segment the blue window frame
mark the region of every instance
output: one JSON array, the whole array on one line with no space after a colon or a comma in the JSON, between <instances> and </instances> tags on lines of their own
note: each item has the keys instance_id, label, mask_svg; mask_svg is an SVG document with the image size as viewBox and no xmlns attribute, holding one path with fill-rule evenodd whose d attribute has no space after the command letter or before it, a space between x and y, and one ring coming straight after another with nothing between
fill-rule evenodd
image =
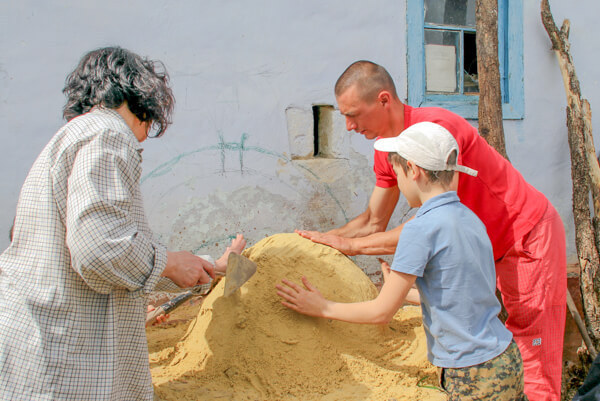
<instances>
[{"instance_id":1,"label":"blue window frame","mask_svg":"<svg viewBox=\"0 0 600 401\"><path fill-rule=\"evenodd\" d=\"M465 38L474 39L474 23L464 25L440 24L431 21L425 22L425 0L407 0L407 22L408 104L412 106L436 106L446 108L468 119L477 119L479 98L477 88L469 81L469 74L465 74L464 55ZM522 0L498 0L498 45L504 119L522 119L524 115L523 60L523 7ZM427 83L426 58L426 51L436 51L434 55L446 60L446 65L457 60L453 70L439 69L443 76L439 82L432 83L434 75L430 75L429 88ZM436 49L436 45L426 47L426 43L435 43L434 36L444 35L447 46L440 46ZM455 56L447 53L448 49L457 49Z\"/></svg>"}]
</instances>

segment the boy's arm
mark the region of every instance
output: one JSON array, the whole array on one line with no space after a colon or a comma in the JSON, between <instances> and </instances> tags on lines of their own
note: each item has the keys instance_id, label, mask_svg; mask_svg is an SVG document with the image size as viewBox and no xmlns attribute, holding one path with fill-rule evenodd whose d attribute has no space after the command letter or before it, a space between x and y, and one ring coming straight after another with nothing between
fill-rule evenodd
<instances>
[{"instance_id":1,"label":"boy's arm","mask_svg":"<svg viewBox=\"0 0 600 401\"><path fill-rule=\"evenodd\" d=\"M404 301L415 305L420 305L420 295L417 289L415 288L411 288L408 293Z\"/></svg>"},{"instance_id":2,"label":"boy's arm","mask_svg":"<svg viewBox=\"0 0 600 401\"><path fill-rule=\"evenodd\" d=\"M407 294L404 301L415 305L420 305L420 295L417 288L413 284ZM384 280L384 283L388 281L392 272L390 265L386 261L379 257L378 260L381 264L381 268Z\"/></svg>"},{"instance_id":3,"label":"boy's arm","mask_svg":"<svg viewBox=\"0 0 600 401\"><path fill-rule=\"evenodd\" d=\"M402 305L411 287L416 280L416 276L398 272L392 271L387 278L377 298L369 301L354 303L340 303L327 300L304 276L302 279L304 287L284 279L281 284L276 286L278 295L283 298L282 304L291 309L307 315L356 323L384 324L390 321Z\"/></svg>"}]
</instances>

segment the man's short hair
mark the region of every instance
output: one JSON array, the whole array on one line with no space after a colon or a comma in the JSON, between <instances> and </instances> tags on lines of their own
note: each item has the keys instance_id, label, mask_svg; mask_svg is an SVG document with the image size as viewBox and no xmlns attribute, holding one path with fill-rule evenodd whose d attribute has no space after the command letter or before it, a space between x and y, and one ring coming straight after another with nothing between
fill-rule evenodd
<instances>
[{"instance_id":1,"label":"man's short hair","mask_svg":"<svg viewBox=\"0 0 600 401\"><path fill-rule=\"evenodd\" d=\"M107 47L91 51L83 56L75 70L67 78L63 92L67 97L67 102L63 110L63 116L68 121L91 110L95 106L101 106L112 109L120 107L126 101L129 109L140 121L149 121L156 126L156 136L161 136L170 124L175 101L171 90L168 84L168 75L162 63L145 59L130 51L119 47Z\"/></svg>"},{"instance_id":2,"label":"man's short hair","mask_svg":"<svg viewBox=\"0 0 600 401\"><path fill-rule=\"evenodd\" d=\"M338 79L335 85L335 93L336 97L341 95L349 88L356 85L359 95L363 101L370 102L374 101L382 90L389 91L397 99L396 89L392 78L385 68L370 61L361 60L353 63L346 69Z\"/></svg>"}]
</instances>

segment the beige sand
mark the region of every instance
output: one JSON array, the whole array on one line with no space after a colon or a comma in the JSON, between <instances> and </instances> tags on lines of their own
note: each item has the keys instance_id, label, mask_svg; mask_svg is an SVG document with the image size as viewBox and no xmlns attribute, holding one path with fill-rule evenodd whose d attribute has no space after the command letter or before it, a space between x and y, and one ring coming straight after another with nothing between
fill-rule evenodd
<instances>
[{"instance_id":1,"label":"beige sand","mask_svg":"<svg viewBox=\"0 0 600 401\"><path fill-rule=\"evenodd\" d=\"M148 329L151 367L157 398L163 400L327 400L442 400L446 398L437 390L425 387L436 385L435 368L426 361L426 345L419 307L405 306L390 324L381 326L360 325L303 316L282 306L274 286L284 276L298 282L303 274L327 297L338 301L351 302L372 299L378 292L367 276L347 257L331 248L313 243L294 234L278 234L263 240L245 251L245 255L258 264L257 273L235 294L227 298L223 297L224 282L219 283L198 309L189 306L178 313L198 313L187 325L175 314L170 325Z\"/></svg>"}]
</instances>

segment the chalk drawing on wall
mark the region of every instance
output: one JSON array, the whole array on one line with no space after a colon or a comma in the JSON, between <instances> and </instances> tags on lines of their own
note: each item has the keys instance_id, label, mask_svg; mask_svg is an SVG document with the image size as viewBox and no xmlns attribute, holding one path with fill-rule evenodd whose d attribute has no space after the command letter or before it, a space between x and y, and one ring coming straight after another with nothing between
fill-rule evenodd
<instances>
[{"instance_id":1,"label":"chalk drawing on wall","mask_svg":"<svg viewBox=\"0 0 600 401\"><path fill-rule=\"evenodd\" d=\"M151 219L158 229L157 234L162 242L168 244L169 249L188 250L197 254L210 254L218 257L238 232L243 233L250 245L266 236L299 228L313 229L323 231L345 224L349 219L363 211L373 187L374 179L368 158L350 149L348 158L341 160L293 160L287 154L251 143L251 135L243 132L237 140L229 141L217 130L215 143L178 153L144 175L141 181L152 186L148 190L157 194L152 198L153 206L148 209L154 214ZM220 174L232 184L232 188L223 190L221 183L216 184L216 189L204 191L198 196L195 187L201 188L204 183L214 186L214 176ZM363 268L376 270L380 267L375 259L360 258L356 260ZM209 165L213 170L209 171L201 167L196 174L191 175L189 169L199 165ZM255 164L265 162L265 156L273 160L257 168ZM398 209L403 220L408 210ZM184 176L177 173L186 170ZM259 185L243 185L255 182Z\"/></svg>"},{"instance_id":2,"label":"chalk drawing on wall","mask_svg":"<svg viewBox=\"0 0 600 401\"><path fill-rule=\"evenodd\" d=\"M218 151L220 159L220 173L226 173L225 164L229 153L233 153L237 156L239 164L239 171L242 175L248 169L244 167L244 155L249 152L255 152L281 160L286 164L290 164L307 172L310 176L324 187L326 192L336 204L343 216L345 223L349 221L346 211L342 204L333 192L329 184L321 180L317 173L308 167L300 164L294 163L292 159L282 153L276 152L269 149L258 146L247 145L247 141L250 136L246 133L242 133L239 141L225 141L222 133L218 133L218 143L182 153L155 168L147 174L141 180L141 184L150 179L159 177L168 173L184 159L195 156L208 151Z\"/></svg>"}]
</instances>

